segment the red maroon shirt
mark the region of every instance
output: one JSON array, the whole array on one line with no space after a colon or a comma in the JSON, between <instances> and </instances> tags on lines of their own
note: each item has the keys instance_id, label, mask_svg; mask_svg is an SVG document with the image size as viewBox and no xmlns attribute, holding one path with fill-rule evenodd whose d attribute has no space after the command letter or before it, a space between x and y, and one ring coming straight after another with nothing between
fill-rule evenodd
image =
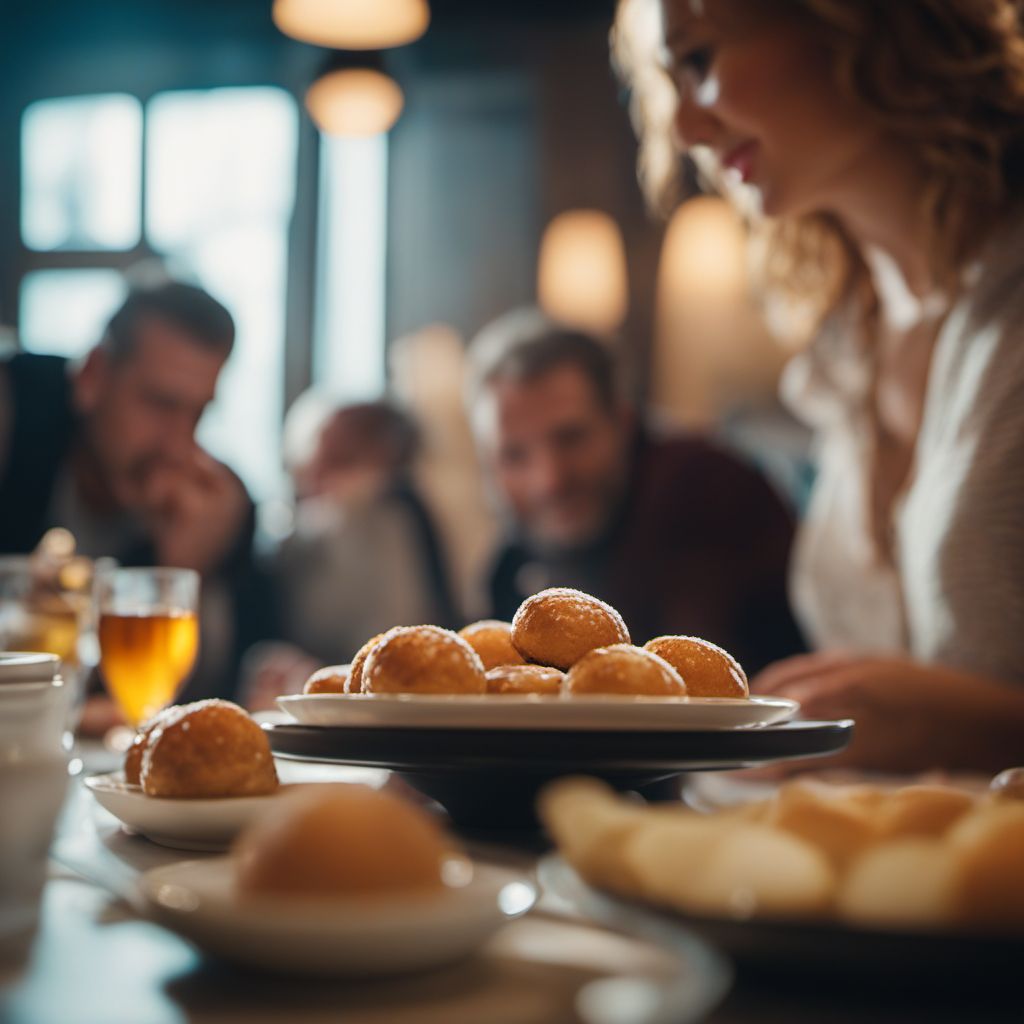
<instances>
[{"instance_id":1,"label":"red maroon shirt","mask_svg":"<svg viewBox=\"0 0 1024 1024\"><path fill-rule=\"evenodd\" d=\"M573 586L606 600L620 611L636 644L664 634L698 635L734 653L750 675L777 659L806 650L789 606L786 590L787 568L794 526L793 517L768 481L751 465L706 438L690 434L657 440L644 434L638 439L626 495L606 535L593 545L555 555L533 551L522 538L512 538L498 554L489 582L493 616L509 620L524 597L548 586Z\"/></svg>"}]
</instances>

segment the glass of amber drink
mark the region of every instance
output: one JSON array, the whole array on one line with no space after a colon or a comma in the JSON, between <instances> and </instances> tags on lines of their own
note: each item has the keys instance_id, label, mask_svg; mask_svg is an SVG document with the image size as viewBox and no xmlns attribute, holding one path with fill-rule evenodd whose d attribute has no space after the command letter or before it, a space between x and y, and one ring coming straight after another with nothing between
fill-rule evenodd
<instances>
[{"instance_id":1,"label":"glass of amber drink","mask_svg":"<svg viewBox=\"0 0 1024 1024\"><path fill-rule=\"evenodd\" d=\"M98 576L96 595L99 617L100 667L107 689L131 726L136 727L172 702L193 668L198 650L198 623L199 575L192 570L171 568L126 568L107 571Z\"/></svg>"}]
</instances>

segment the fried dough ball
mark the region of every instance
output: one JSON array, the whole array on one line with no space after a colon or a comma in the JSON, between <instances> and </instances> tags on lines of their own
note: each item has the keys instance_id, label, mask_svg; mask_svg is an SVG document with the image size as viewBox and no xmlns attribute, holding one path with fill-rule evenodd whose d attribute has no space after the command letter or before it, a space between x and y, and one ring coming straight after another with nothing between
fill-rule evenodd
<instances>
[{"instance_id":1,"label":"fried dough ball","mask_svg":"<svg viewBox=\"0 0 1024 1024\"><path fill-rule=\"evenodd\" d=\"M977 800L973 794L948 786L930 784L919 784L900 788L888 794L878 813L879 829L886 838L911 837L939 838L945 835L956 823L976 806Z\"/></svg>"},{"instance_id":2,"label":"fried dough ball","mask_svg":"<svg viewBox=\"0 0 1024 1024\"><path fill-rule=\"evenodd\" d=\"M459 635L477 652L486 671L500 666L524 664L524 659L512 645L511 636L512 627L510 623L496 620L483 620L468 625L459 631Z\"/></svg>"},{"instance_id":3,"label":"fried dough ball","mask_svg":"<svg viewBox=\"0 0 1024 1024\"><path fill-rule=\"evenodd\" d=\"M629 875L639 880L642 896L653 902L667 904L685 911L722 917L753 916L815 916L827 909L835 889L835 874L824 855L811 844L794 835L765 825L693 814L688 816L650 815L625 841L622 855Z\"/></svg>"},{"instance_id":4,"label":"fried dough ball","mask_svg":"<svg viewBox=\"0 0 1024 1024\"><path fill-rule=\"evenodd\" d=\"M565 676L560 670L540 665L513 664L494 667L486 673L487 693L503 695L540 694L556 696L560 694Z\"/></svg>"},{"instance_id":5,"label":"fried dough ball","mask_svg":"<svg viewBox=\"0 0 1024 1024\"><path fill-rule=\"evenodd\" d=\"M662 658L646 650L626 644L617 644L592 650L581 658L570 670L566 678L565 689L569 695L604 694L646 695L651 696L686 696L687 688L677 671Z\"/></svg>"},{"instance_id":6,"label":"fried dough ball","mask_svg":"<svg viewBox=\"0 0 1024 1024\"><path fill-rule=\"evenodd\" d=\"M371 693L468 694L485 694L486 684L482 663L473 648L456 633L434 626L394 627L372 650L363 665L362 678L363 692Z\"/></svg>"},{"instance_id":7,"label":"fried dough ball","mask_svg":"<svg viewBox=\"0 0 1024 1024\"><path fill-rule=\"evenodd\" d=\"M266 734L242 708L230 702L218 699L208 699L176 708L162 719L153 733L142 758L141 783L145 795L155 797L188 798L238 797L269 794L277 789L278 780Z\"/></svg>"},{"instance_id":8,"label":"fried dough ball","mask_svg":"<svg viewBox=\"0 0 1024 1024\"><path fill-rule=\"evenodd\" d=\"M342 694L348 692L346 688L351 674L351 665L335 665L321 668L312 674L303 686L303 694Z\"/></svg>"},{"instance_id":9,"label":"fried dough ball","mask_svg":"<svg viewBox=\"0 0 1024 1024\"><path fill-rule=\"evenodd\" d=\"M613 793L607 786L592 779L561 779L543 788L538 804L539 815L563 856L591 883L625 895L682 909L728 917L754 913L779 914L820 913L828 904L834 888L835 874L819 850L795 836L729 815L701 815L676 806L642 807Z\"/></svg>"},{"instance_id":10,"label":"fried dough ball","mask_svg":"<svg viewBox=\"0 0 1024 1024\"><path fill-rule=\"evenodd\" d=\"M297 792L284 798L239 837L234 847L239 891L248 894L314 897L377 895L414 890L438 890L444 885L446 868L457 852L439 827L426 813L391 794L353 783L302 786Z\"/></svg>"},{"instance_id":11,"label":"fried dough ball","mask_svg":"<svg viewBox=\"0 0 1024 1024\"><path fill-rule=\"evenodd\" d=\"M638 896L642 890L640 879L633 875L625 863L624 850L634 830L643 826L649 808L620 799L608 785L596 779L587 777L568 777L546 784L539 794L538 815L563 856L592 884L629 896Z\"/></svg>"},{"instance_id":12,"label":"fried dough ball","mask_svg":"<svg viewBox=\"0 0 1024 1024\"><path fill-rule=\"evenodd\" d=\"M681 636L660 636L645 644L645 649L661 657L674 667L686 683L687 691L690 697L749 698L749 688L747 678L741 666L728 652L714 644L701 638Z\"/></svg>"},{"instance_id":13,"label":"fried dough ball","mask_svg":"<svg viewBox=\"0 0 1024 1024\"><path fill-rule=\"evenodd\" d=\"M836 905L839 917L858 924L875 927L930 928L951 924L954 915L955 897L955 862L948 845L934 838L911 836L881 843L869 849L855 860L844 878L837 896Z\"/></svg>"},{"instance_id":14,"label":"fried dough ball","mask_svg":"<svg viewBox=\"0 0 1024 1024\"><path fill-rule=\"evenodd\" d=\"M1024 933L1024 871L1020 868L1024 862L1024 803L1012 800L1000 800L979 809L961 819L953 828L948 838L956 860L958 910L960 919L971 926L983 929L1011 929Z\"/></svg>"},{"instance_id":15,"label":"fried dough ball","mask_svg":"<svg viewBox=\"0 0 1024 1024\"><path fill-rule=\"evenodd\" d=\"M630 636L620 614L608 604L592 596L571 588L550 588L527 598L520 606L513 619L511 639L514 646L525 660L566 670L570 668L588 652L597 648L630 643Z\"/></svg>"},{"instance_id":16,"label":"fried dough ball","mask_svg":"<svg viewBox=\"0 0 1024 1024\"><path fill-rule=\"evenodd\" d=\"M142 725L134 740L126 753L123 770L126 783L132 785L141 785L141 772L143 755L156 728L168 713L174 711L174 706L162 710Z\"/></svg>"},{"instance_id":17,"label":"fried dough ball","mask_svg":"<svg viewBox=\"0 0 1024 1024\"><path fill-rule=\"evenodd\" d=\"M349 675L345 691L347 693L358 693L363 692L362 679L362 673L367 657L373 649L384 637L387 633L380 633L368 640L358 651L351 662Z\"/></svg>"},{"instance_id":18,"label":"fried dough ball","mask_svg":"<svg viewBox=\"0 0 1024 1024\"><path fill-rule=\"evenodd\" d=\"M846 797L841 789L809 780L795 780L782 786L764 813L762 822L793 834L817 847L837 869L843 869L878 839L879 830L876 812Z\"/></svg>"}]
</instances>

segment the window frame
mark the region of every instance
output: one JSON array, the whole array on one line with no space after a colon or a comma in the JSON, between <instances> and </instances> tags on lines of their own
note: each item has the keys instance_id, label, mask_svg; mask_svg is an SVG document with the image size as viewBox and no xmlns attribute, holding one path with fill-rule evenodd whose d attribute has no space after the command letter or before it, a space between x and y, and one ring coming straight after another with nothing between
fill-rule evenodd
<instances>
[{"instance_id":1,"label":"window frame","mask_svg":"<svg viewBox=\"0 0 1024 1024\"><path fill-rule=\"evenodd\" d=\"M315 282L317 265L321 150L319 133L304 111L302 90L289 83L265 77L234 76L220 80L205 78L199 80L185 74L175 77L173 87L163 82L150 88L128 87L113 74L109 80L88 82L76 88L62 88L59 81L48 82L45 92L15 98L6 131L15 143L9 150L13 184L7 215L13 229L10 235L11 269L0 284L0 322L13 327L17 338L21 312L20 293L24 277L34 271L92 269L112 270L122 274L141 261L162 261L166 256L150 244L145 215L148 191L147 154L150 128L149 103L157 95L169 92L259 87L280 88L292 98L298 113L295 196L287 237L287 261L285 277L282 415L313 381L314 359ZM90 250L34 250L27 245L21 231L22 185L22 128L25 111L37 101L102 95L121 94L133 96L143 108L140 140L142 168L139 195L140 233L136 245L126 249ZM298 68L295 78L302 82L305 74Z\"/></svg>"}]
</instances>

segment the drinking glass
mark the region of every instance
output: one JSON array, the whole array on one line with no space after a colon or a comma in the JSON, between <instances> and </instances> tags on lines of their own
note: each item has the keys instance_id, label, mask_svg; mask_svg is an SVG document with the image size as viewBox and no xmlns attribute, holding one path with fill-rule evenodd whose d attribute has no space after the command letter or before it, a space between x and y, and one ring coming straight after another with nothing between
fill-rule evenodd
<instances>
[{"instance_id":1,"label":"drinking glass","mask_svg":"<svg viewBox=\"0 0 1024 1024\"><path fill-rule=\"evenodd\" d=\"M193 570L168 568L111 569L98 575L96 593L99 621L100 669L108 691L129 723L135 728L171 703L190 674L196 659L199 635L198 623L199 577Z\"/></svg>"},{"instance_id":2,"label":"drinking glass","mask_svg":"<svg viewBox=\"0 0 1024 1024\"><path fill-rule=\"evenodd\" d=\"M97 660L92 594L93 573L98 563L74 554L73 546L59 550L52 543L42 545L30 556L0 556L0 651L31 651L55 654L62 660L62 674L70 690L68 730L75 728L85 693L86 681Z\"/></svg>"}]
</instances>

